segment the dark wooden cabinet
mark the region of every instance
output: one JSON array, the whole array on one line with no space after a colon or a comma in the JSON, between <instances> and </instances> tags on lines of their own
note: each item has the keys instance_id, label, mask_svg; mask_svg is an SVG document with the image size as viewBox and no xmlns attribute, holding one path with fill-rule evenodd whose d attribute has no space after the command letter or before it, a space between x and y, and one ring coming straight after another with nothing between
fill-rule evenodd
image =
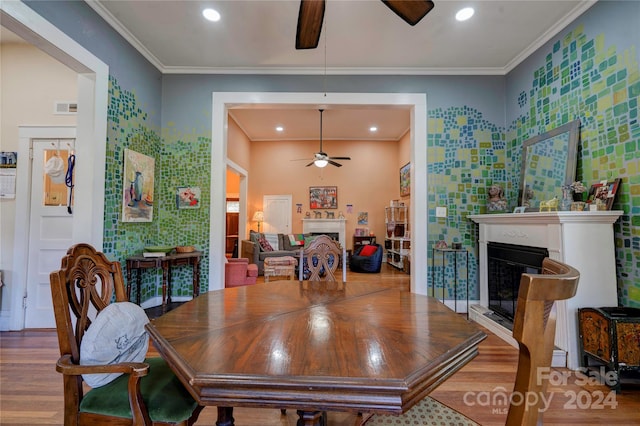
<instances>
[{"instance_id":1,"label":"dark wooden cabinet","mask_svg":"<svg viewBox=\"0 0 640 426\"><path fill-rule=\"evenodd\" d=\"M226 230L225 234L226 238L225 248L225 252L230 254L234 253L234 249L237 247L238 241L239 217L239 213L226 213Z\"/></svg>"},{"instance_id":2,"label":"dark wooden cabinet","mask_svg":"<svg viewBox=\"0 0 640 426\"><path fill-rule=\"evenodd\" d=\"M615 371L617 378L616 390L620 390L620 379L626 371L640 372L640 309L620 307L603 307L601 308L582 308L578 310L580 338L581 361L584 367L592 367L594 363L604 367L609 371Z\"/></svg>"},{"instance_id":3,"label":"dark wooden cabinet","mask_svg":"<svg viewBox=\"0 0 640 426\"><path fill-rule=\"evenodd\" d=\"M354 234L353 239L353 251L355 252L358 247L365 245L372 244L376 244L376 237L374 236L355 236Z\"/></svg>"}]
</instances>

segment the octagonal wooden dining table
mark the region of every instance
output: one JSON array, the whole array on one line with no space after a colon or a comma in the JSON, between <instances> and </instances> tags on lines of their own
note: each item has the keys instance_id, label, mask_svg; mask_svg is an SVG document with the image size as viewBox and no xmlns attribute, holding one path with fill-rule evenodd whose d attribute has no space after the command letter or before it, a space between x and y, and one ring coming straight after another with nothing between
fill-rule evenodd
<instances>
[{"instance_id":1,"label":"octagonal wooden dining table","mask_svg":"<svg viewBox=\"0 0 640 426\"><path fill-rule=\"evenodd\" d=\"M233 426L233 407L254 407L298 410L298 425L320 426L323 411L345 411L375 413L404 413L477 355L478 345L486 336L479 328L431 297L386 287L384 283L346 282L275 281L268 283L212 291L201 295L149 323L147 329L156 348L200 405L218 407L218 426Z\"/></svg>"}]
</instances>

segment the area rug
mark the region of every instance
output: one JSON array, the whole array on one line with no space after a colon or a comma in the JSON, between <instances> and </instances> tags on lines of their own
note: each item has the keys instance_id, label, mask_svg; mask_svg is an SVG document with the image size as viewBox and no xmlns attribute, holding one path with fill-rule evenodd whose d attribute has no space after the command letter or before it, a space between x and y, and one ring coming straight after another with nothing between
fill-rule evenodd
<instances>
[{"instance_id":1,"label":"area rug","mask_svg":"<svg viewBox=\"0 0 640 426\"><path fill-rule=\"evenodd\" d=\"M404 414L400 415L380 415L378 414L366 416L361 425L371 426L394 425L409 425L432 426L480 426L467 417L430 397L426 397Z\"/></svg>"}]
</instances>

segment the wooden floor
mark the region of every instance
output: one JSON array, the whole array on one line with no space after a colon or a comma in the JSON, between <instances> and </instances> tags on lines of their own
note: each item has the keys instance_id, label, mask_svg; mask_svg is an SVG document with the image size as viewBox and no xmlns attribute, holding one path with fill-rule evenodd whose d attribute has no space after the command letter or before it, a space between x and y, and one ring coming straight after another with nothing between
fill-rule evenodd
<instances>
[{"instance_id":1,"label":"wooden floor","mask_svg":"<svg viewBox=\"0 0 640 426\"><path fill-rule=\"evenodd\" d=\"M62 425L62 377L55 370L55 363L58 357L58 344L54 330L28 330L19 332L0 332L0 425ZM487 331L488 337L480 346L480 354L430 395L451 407L460 411L482 425L503 425L506 417L506 407L498 402L492 403L494 398L507 394L512 390L518 351ZM578 384L587 381L568 370L564 369L552 369L551 376L555 379L549 389L550 407L544 414L544 425L640 425L640 387L626 387L621 394L611 394L606 386L594 383ZM297 416L293 410L285 416L280 416L280 410L236 408L233 413L238 426L296 425ZM383 264L382 274L348 274L347 281L362 280L374 281L383 278L395 287L405 290L409 289L409 276ZM354 413L329 413L329 425L358 425L361 419ZM205 426L215 426L217 410L213 407L207 407L202 413L197 424ZM562 382L561 377L566 377L566 384ZM152 348L150 355L157 355Z\"/></svg>"}]
</instances>

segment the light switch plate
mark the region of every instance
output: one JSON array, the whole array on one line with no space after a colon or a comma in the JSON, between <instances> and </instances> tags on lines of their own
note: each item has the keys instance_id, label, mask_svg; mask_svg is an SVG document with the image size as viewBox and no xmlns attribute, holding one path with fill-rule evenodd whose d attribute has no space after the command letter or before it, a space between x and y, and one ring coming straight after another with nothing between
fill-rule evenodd
<instances>
[{"instance_id":1,"label":"light switch plate","mask_svg":"<svg viewBox=\"0 0 640 426\"><path fill-rule=\"evenodd\" d=\"M436 207L436 217L442 217L442 218L446 217L447 213L447 208L445 207Z\"/></svg>"}]
</instances>

